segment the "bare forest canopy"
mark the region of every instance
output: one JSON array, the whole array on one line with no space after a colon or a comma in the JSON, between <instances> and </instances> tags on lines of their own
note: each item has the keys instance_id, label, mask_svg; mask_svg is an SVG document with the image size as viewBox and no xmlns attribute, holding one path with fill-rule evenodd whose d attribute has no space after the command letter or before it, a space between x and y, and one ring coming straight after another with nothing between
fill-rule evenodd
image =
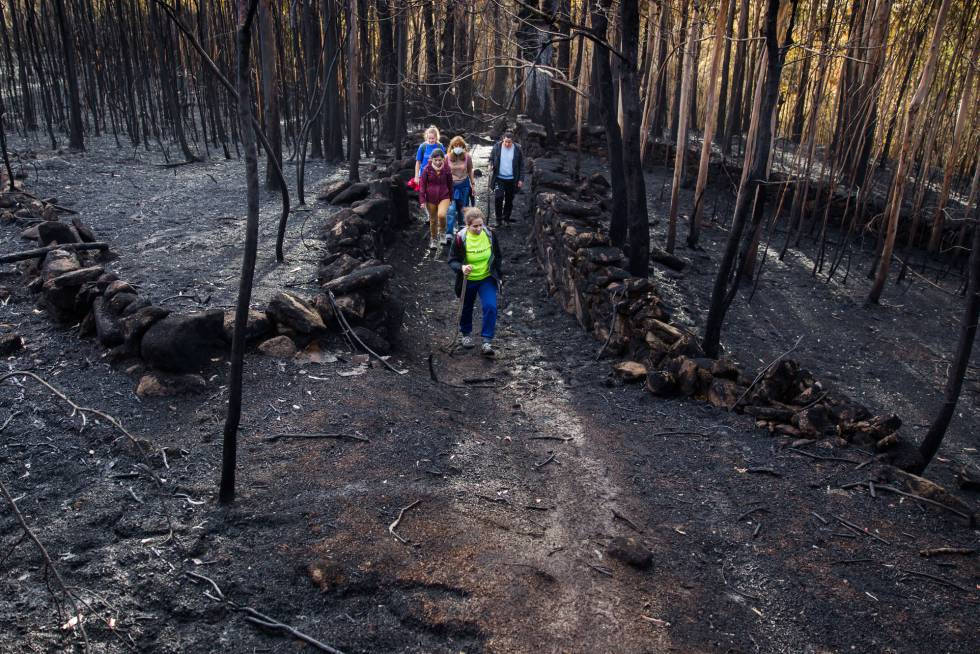
<instances>
[{"instance_id":1,"label":"bare forest canopy","mask_svg":"<svg viewBox=\"0 0 980 654\"><path fill-rule=\"evenodd\" d=\"M519 2L508 0L437 2L422 0L298 0L291 2L262 1L254 41L262 64L254 79L261 112L277 110L285 143L294 152L306 121L319 110L307 135L314 156L339 157L347 123L350 4L358 5L355 31L362 146L368 151L394 143L408 120L455 124L509 110L535 112L535 71L552 80L549 117L555 130L570 129L580 122L598 123L599 98L592 57L597 48L613 47L613 68L620 63L618 4L607 0ZM234 3L169 0L3 0L0 26L2 87L8 129L42 130L56 147L71 130L72 87L75 83L84 134L109 134L136 147L175 142L189 155L232 152L238 140L233 97L214 78L187 37L195 37L229 80L234 70L236 17ZM780 3L780 35L787 50L780 83L774 135L819 149L841 183L861 187L872 166L898 157L903 118L933 46L939 47L935 73L914 130L913 179L950 170L955 187L967 190L980 148L975 88L978 57L978 5L969 1L802 0ZM715 143L726 152L748 128L764 41L765 3L736 0L693 2L639 2L640 29L637 53L643 121L648 138L663 138L676 132L685 55L692 56L689 131L703 132L713 90L719 96L714 133ZM596 10L609 15L608 39L600 42L587 36ZM938 45L931 42L940 9L947 4ZM715 25L722 13L722 41L715 39ZM721 53L716 75L710 75L716 50ZM401 125L397 110L401 98L406 104ZM791 13L795 13L792 34L785 34ZM174 17L190 32L182 35Z\"/></svg>"}]
</instances>

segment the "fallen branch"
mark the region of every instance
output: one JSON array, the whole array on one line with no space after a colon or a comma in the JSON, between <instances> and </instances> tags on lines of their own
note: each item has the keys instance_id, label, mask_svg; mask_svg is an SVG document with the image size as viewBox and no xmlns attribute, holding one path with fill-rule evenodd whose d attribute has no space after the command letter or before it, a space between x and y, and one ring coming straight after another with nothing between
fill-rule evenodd
<instances>
[{"instance_id":1,"label":"fallen branch","mask_svg":"<svg viewBox=\"0 0 980 654\"><path fill-rule=\"evenodd\" d=\"M549 463L555 460L556 457L556 453L552 453L547 459L540 463L533 464L536 469L540 469Z\"/></svg>"},{"instance_id":2,"label":"fallen branch","mask_svg":"<svg viewBox=\"0 0 980 654\"><path fill-rule=\"evenodd\" d=\"M78 211L62 206L49 202L23 189L19 189L17 192L40 202L45 205L53 207L57 212L73 215L78 215Z\"/></svg>"},{"instance_id":3,"label":"fallen branch","mask_svg":"<svg viewBox=\"0 0 980 654\"><path fill-rule=\"evenodd\" d=\"M974 517L940 502L912 493L904 491L892 486L878 483L874 488L890 492L919 501L930 504L939 508L944 509L968 520L973 525ZM874 483L869 481L869 487Z\"/></svg>"},{"instance_id":4,"label":"fallen branch","mask_svg":"<svg viewBox=\"0 0 980 654\"><path fill-rule=\"evenodd\" d=\"M920 572L903 568L898 568L899 571L903 573L929 579L936 582L959 590L968 593L974 593L969 589L955 583L934 575L928 573Z\"/></svg>"},{"instance_id":5,"label":"fallen branch","mask_svg":"<svg viewBox=\"0 0 980 654\"><path fill-rule=\"evenodd\" d=\"M858 462L848 458L838 457L830 457L812 453L793 447L788 447L787 450L816 460L828 461L845 462L853 464L857 464Z\"/></svg>"},{"instance_id":6,"label":"fallen branch","mask_svg":"<svg viewBox=\"0 0 980 654\"><path fill-rule=\"evenodd\" d=\"M211 585L217 595L216 597L205 591L205 595L213 600L223 602L235 610L246 614L245 618L248 622L264 628L283 631L291 636L330 654L345 654L342 651L319 641L288 625L278 621L250 607L243 607L228 599L226 597L216 582L206 576L185 570L185 575L192 579L206 582Z\"/></svg>"},{"instance_id":7,"label":"fallen branch","mask_svg":"<svg viewBox=\"0 0 980 654\"><path fill-rule=\"evenodd\" d=\"M597 564L587 563L588 567L606 576L612 577L613 575L611 570L603 566L595 565Z\"/></svg>"},{"instance_id":8,"label":"fallen branch","mask_svg":"<svg viewBox=\"0 0 980 654\"><path fill-rule=\"evenodd\" d=\"M343 433L279 433L268 437L264 440L267 442L274 442L280 439L348 439L365 442L370 442L368 438L361 436Z\"/></svg>"},{"instance_id":9,"label":"fallen branch","mask_svg":"<svg viewBox=\"0 0 980 654\"><path fill-rule=\"evenodd\" d=\"M554 440L564 442L571 441L574 439L571 437L549 436L533 436L528 438L528 440Z\"/></svg>"},{"instance_id":10,"label":"fallen branch","mask_svg":"<svg viewBox=\"0 0 980 654\"><path fill-rule=\"evenodd\" d=\"M65 596L71 602L74 612L73 619L77 618L76 622L84 642L84 650L89 651L88 637L82 622L82 613L76 601L75 595L71 592L51 558L48 551L28 524L16 504L6 485L0 480L0 491L8 503L18 522L27 536L35 545L41 554L47 566L52 572L57 584Z\"/></svg>"},{"instance_id":11,"label":"fallen branch","mask_svg":"<svg viewBox=\"0 0 980 654\"><path fill-rule=\"evenodd\" d=\"M390 370L400 375L408 374L408 370L399 370L391 365L387 360L364 344L350 326L343 314L337 306L332 291L327 290L327 295L335 316L336 316L342 329L350 337L365 351L374 357Z\"/></svg>"},{"instance_id":12,"label":"fallen branch","mask_svg":"<svg viewBox=\"0 0 980 654\"><path fill-rule=\"evenodd\" d=\"M215 581L203 575L189 571L185 571L185 575L189 578L206 582L210 584L217 594L218 598L225 601L225 597L221 589Z\"/></svg>"},{"instance_id":13,"label":"fallen branch","mask_svg":"<svg viewBox=\"0 0 980 654\"><path fill-rule=\"evenodd\" d=\"M27 371L11 371L0 376L0 383L10 378L17 376L29 377L41 384L72 407L70 417L74 417L77 413L82 417L82 430L88 424L85 414L89 413L102 418L116 428L130 440L144 456L148 455L144 448L143 443L134 437L117 419L106 413L97 409L80 406L70 399L62 392L34 373Z\"/></svg>"},{"instance_id":14,"label":"fallen branch","mask_svg":"<svg viewBox=\"0 0 980 654\"><path fill-rule=\"evenodd\" d=\"M395 530L400 523L405 512L417 505L422 501L418 500L401 509L396 519L389 525L388 532L401 542L406 544L409 542L398 534Z\"/></svg>"},{"instance_id":15,"label":"fallen branch","mask_svg":"<svg viewBox=\"0 0 980 654\"><path fill-rule=\"evenodd\" d=\"M859 534L870 537L883 543L888 545L892 544L890 542L873 533L868 529L855 524L837 515L833 515L833 517L845 526L853 530Z\"/></svg>"},{"instance_id":16,"label":"fallen branch","mask_svg":"<svg viewBox=\"0 0 980 654\"><path fill-rule=\"evenodd\" d=\"M748 394L752 389L774 365L797 349L804 337L800 336L792 348L781 354L764 367L762 371L755 377L753 381L731 407L729 411L734 410Z\"/></svg>"},{"instance_id":17,"label":"fallen branch","mask_svg":"<svg viewBox=\"0 0 980 654\"><path fill-rule=\"evenodd\" d=\"M617 511L616 509L612 509L613 518L618 519L624 522L634 530L638 533L642 534L643 530L638 527L635 523L625 516Z\"/></svg>"},{"instance_id":18,"label":"fallen branch","mask_svg":"<svg viewBox=\"0 0 980 654\"><path fill-rule=\"evenodd\" d=\"M107 251L109 248L109 244L105 242L94 242L90 243L82 243L56 244L34 249L22 251L0 256L0 264L9 263L30 259L42 257L48 253L55 250L79 251L96 250Z\"/></svg>"},{"instance_id":19,"label":"fallen branch","mask_svg":"<svg viewBox=\"0 0 980 654\"><path fill-rule=\"evenodd\" d=\"M291 626L275 620L265 615L250 607L246 607L242 610L249 615L244 618L251 623L260 626L264 628L283 631L291 636L330 654L344 654L342 651L319 641L292 627Z\"/></svg>"},{"instance_id":20,"label":"fallen branch","mask_svg":"<svg viewBox=\"0 0 980 654\"><path fill-rule=\"evenodd\" d=\"M764 506L760 506L749 509L737 517L736 522L740 522L747 517L752 514L756 512L769 512L768 508Z\"/></svg>"},{"instance_id":21,"label":"fallen branch","mask_svg":"<svg viewBox=\"0 0 980 654\"><path fill-rule=\"evenodd\" d=\"M958 547L938 547L940 548L923 549L919 551L919 555L927 558L946 555L960 555L971 556L977 553L977 550L972 548Z\"/></svg>"}]
</instances>

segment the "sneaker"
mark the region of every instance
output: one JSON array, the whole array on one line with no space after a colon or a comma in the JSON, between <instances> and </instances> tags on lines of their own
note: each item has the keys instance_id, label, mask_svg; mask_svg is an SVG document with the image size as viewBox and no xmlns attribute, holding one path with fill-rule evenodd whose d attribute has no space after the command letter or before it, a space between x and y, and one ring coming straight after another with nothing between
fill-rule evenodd
<instances>
[{"instance_id":1,"label":"sneaker","mask_svg":"<svg viewBox=\"0 0 980 654\"><path fill-rule=\"evenodd\" d=\"M481 355L490 357L495 356L495 351L494 351L490 342L484 342L481 347Z\"/></svg>"},{"instance_id":2,"label":"sneaker","mask_svg":"<svg viewBox=\"0 0 980 654\"><path fill-rule=\"evenodd\" d=\"M453 235L447 233L445 236L445 241L447 245L451 244L453 239Z\"/></svg>"},{"instance_id":3,"label":"sneaker","mask_svg":"<svg viewBox=\"0 0 980 654\"><path fill-rule=\"evenodd\" d=\"M429 249L436 249L439 247L439 243L437 239L433 238L430 241L429 245Z\"/></svg>"},{"instance_id":4,"label":"sneaker","mask_svg":"<svg viewBox=\"0 0 980 654\"><path fill-rule=\"evenodd\" d=\"M470 348L474 347L474 342L472 336L464 335L461 340L461 344L463 348Z\"/></svg>"}]
</instances>

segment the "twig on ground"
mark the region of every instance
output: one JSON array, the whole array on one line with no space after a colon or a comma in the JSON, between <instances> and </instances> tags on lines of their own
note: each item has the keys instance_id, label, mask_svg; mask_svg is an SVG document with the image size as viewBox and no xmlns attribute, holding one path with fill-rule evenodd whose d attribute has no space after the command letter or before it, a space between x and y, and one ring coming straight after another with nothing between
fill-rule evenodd
<instances>
[{"instance_id":1,"label":"twig on ground","mask_svg":"<svg viewBox=\"0 0 980 654\"><path fill-rule=\"evenodd\" d=\"M330 654L345 654L342 651L325 644L290 626L272 618L250 607L243 607L228 599L216 582L206 576L185 570L185 575L195 580L203 581L211 585L217 596L205 590L204 595L216 601L222 602L234 609L245 614L246 621L264 628L283 631L291 636Z\"/></svg>"},{"instance_id":2,"label":"twig on ground","mask_svg":"<svg viewBox=\"0 0 980 654\"><path fill-rule=\"evenodd\" d=\"M215 581L204 575L189 571L185 571L186 576L192 579L205 582L211 585L217 595L221 600L225 600L225 597L221 589Z\"/></svg>"},{"instance_id":3,"label":"twig on ground","mask_svg":"<svg viewBox=\"0 0 980 654\"><path fill-rule=\"evenodd\" d=\"M855 531L860 535L868 536L885 544L890 545L891 543L883 538L873 533L869 530L845 519L842 517L834 514L833 517L845 526Z\"/></svg>"},{"instance_id":4,"label":"twig on ground","mask_svg":"<svg viewBox=\"0 0 980 654\"><path fill-rule=\"evenodd\" d=\"M105 251L109 249L108 243L104 242L57 244L44 247L16 252L0 256L0 264L10 263L30 259L39 258L54 250L58 249L72 251L100 250Z\"/></svg>"},{"instance_id":5,"label":"twig on ground","mask_svg":"<svg viewBox=\"0 0 980 654\"><path fill-rule=\"evenodd\" d=\"M773 360L762 369L742 394L728 410L733 411L764 376L769 370L781 360L797 349L804 337L801 335L790 349L783 353Z\"/></svg>"},{"instance_id":6,"label":"twig on ground","mask_svg":"<svg viewBox=\"0 0 980 654\"><path fill-rule=\"evenodd\" d=\"M874 559L866 558L859 558L857 559L845 559L832 561L830 564L831 566L838 565L846 565L864 563L875 563Z\"/></svg>"},{"instance_id":7,"label":"twig on ground","mask_svg":"<svg viewBox=\"0 0 980 654\"><path fill-rule=\"evenodd\" d=\"M960 555L971 556L977 553L977 550L973 548L959 547L940 547L938 548L933 548L923 549L919 551L919 555L926 558L947 555Z\"/></svg>"},{"instance_id":8,"label":"twig on ground","mask_svg":"<svg viewBox=\"0 0 980 654\"><path fill-rule=\"evenodd\" d=\"M968 593L974 593L969 589L955 583L931 574L912 570L904 568L898 568L899 571L906 574L929 579L936 582L959 590Z\"/></svg>"},{"instance_id":9,"label":"twig on ground","mask_svg":"<svg viewBox=\"0 0 980 654\"><path fill-rule=\"evenodd\" d=\"M638 533L643 533L643 530L638 527L634 522L613 508L612 512L614 519L618 519L624 522L634 530Z\"/></svg>"},{"instance_id":10,"label":"twig on ground","mask_svg":"<svg viewBox=\"0 0 980 654\"><path fill-rule=\"evenodd\" d=\"M389 525L388 532L401 542L406 544L409 542L398 534L395 530L400 523L405 512L417 505L421 502L421 500L417 500L404 507L400 510L396 519Z\"/></svg>"},{"instance_id":11,"label":"twig on ground","mask_svg":"<svg viewBox=\"0 0 980 654\"><path fill-rule=\"evenodd\" d=\"M571 437L549 436L533 436L528 438L528 440L554 440L564 442L571 441L574 439Z\"/></svg>"},{"instance_id":12,"label":"twig on ground","mask_svg":"<svg viewBox=\"0 0 980 654\"><path fill-rule=\"evenodd\" d=\"M370 442L368 438L354 434L340 433L278 433L270 436L265 439L266 442L274 442L281 439L347 439L365 442Z\"/></svg>"},{"instance_id":13,"label":"twig on ground","mask_svg":"<svg viewBox=\"0 0 980 654\"><path fill-rule=\"evenodd\" d=\"M547 459L542 462L533 464L536 469L540 469L549 463L555 460L556 456L556 453L552 453Z\"/></svg>"},{"instance_id":14,"label":"twig on ground","mask_svg":"<svg viewBox=\"0 0 980 654\"><path fill-rule=\"evenodd\" d=\"M144 456L148 455L142 443L126 429L122 425L117 419L106 413L97 409L80 406L70 399L62 392L33 372L25 371L12 371L0 376L0 383L15 376L25 376L33 379L44 386L72 407L71 418L77 413L82 417L82 429L87 425L86 412L102 418L116 428L130 440Z\"/></svg>"},{"instance_id":15,"label":"twig on ground","mask_svg":"<svg viewBox=\"0 0 980 654\"><path fill-rule=\"evenodd\" d=\"M811 453L801 449L793 447L788 447L787 450L816 460L844 462L855 464L858 462L848 458L828 456L818 455L820 454Z\"/></svg>"},{"instance_id":16,"label":"twig on ground","mask_svg":"<svg viewBox=\"0 0 980 654\"><path fill-rule=\"evenodd\" d=\"M884 490L890 492L935 506L946 510L964 518L973 523L974 517L940 502L912 493L904 491L893 486L878 483L875 487L879 490Z\"/></svg>"},{"instance_id":17,"label":"twig on ground","mask_svg":"<svg viewBox=\"0 0 980 654\"><path fill-rule=\"evenodd\" d=\"M256 610L250 607L246 607L242 610L248 614L245 619L250 622L264 628L283 631L291 636L330 654L344 654L342 651L319 641L298 630L291 626L275 620Z\"/></svg>"},{"instance_id":18,"label":"twig on ground","mask_svg":"<svg viewBox=\"0 0 980 654\"><path fill-rule=\"evenodd\" d=\"M743 519L756 512L769 512L768 508L764 506L757 506L759 507L754 507L744 512L737 517L736 522L741 522Z\"/></svg>"},{"instance_id":19,"label":"twig on ground","mask_svg":"<svg viewBox=\"0 0 980 654\"><path fill-rule=\"evenodd\" d=\"M71 592L51 558L47 550L35 533L27 523L23 515L18 508L15 500L4 483L0 480L0 491L8 503L15 517L26 535L35 545L41 554L47 567L51 570L58 586L72 606L74 612L72 619L77 626L83 638L85 651L89 651L89 640L83 624L83 615L78 605L76 596Z\"/></svg>"},{"instance_id":20,"label":"twig on ground","mask_svg":"<svg viewBox=\"0 0 980 654\"><path fill-rule=\"evenodd\" d=\"M350 326L345 317L336 304L333 292L327 289L327 296L338 322L343 330L366 352L374 357L379 361L387 368L396 374L403 375L407 374L408 370L400 370L391 365L386 359L367 346L358 336Z\"/></svg>"},{"instance_id":21,"label":"twig on ground","mask_svg":"<svg viewBox=\"0 0 980 654\"><path fill-rule=\"evenodd\" d=\"M20 411L13 411L7 418L4 422L2 426L0 426L0 433L2 433L6 428L12 420L15 417L21 413Z\"/></svg>"},{"instance_id":22,"label":"twig on ground","mask_svg":"<svg viewBox=\"0 0 980 654\"><path fill-rule=\"evenodd\" d=\"M810 514L817 518L817 519L825 525L829 525L829 522L824 518L822 516L815 512L811 511Z\"/></svg>"},{"instance_id":23,"label":"twig on ground","mask_svg":"<svg viewBox=\"0 0 980 654\"><path fill-rule=\"evenodd\" d=\"M771 468L765 467L759 467L757 468L751 468L747 469L747 473L762 474L767 474L776 477L782 477L782 474Z\"/></svg>"},{"instance_id":24,"label":"twig on ground","mask_svg":"<svg viewBox=\"0 0 980 654\"><path fill-rule=\"evenodd\" d=\"M603 566L598 565L590 563L587 563L588 567L606 576L610 577L614 576L611 570Z\"/></svg>"}]
</instances>

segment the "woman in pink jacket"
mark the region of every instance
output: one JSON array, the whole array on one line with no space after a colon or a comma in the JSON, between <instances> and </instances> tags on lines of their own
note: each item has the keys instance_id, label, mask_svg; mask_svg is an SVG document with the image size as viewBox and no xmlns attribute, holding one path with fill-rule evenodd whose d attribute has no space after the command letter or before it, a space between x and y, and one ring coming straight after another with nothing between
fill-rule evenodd
<instances>
[{"instance_id":1,"label":"woman in pink jacket","mask_svg":"<svg viewBox=\"0 0 980 654\"><path fill-rule=\"evenodd\" d=\"M446 165L444 153L440 150L434 150L431 154L427 164L420 174L419 193L420 205L428 212L429 218L430 240L429 249L437 249L440 244L439 236L446 231L446 216L452 199L453 179L449 166Z\"/></svg>"}]
</instances>

